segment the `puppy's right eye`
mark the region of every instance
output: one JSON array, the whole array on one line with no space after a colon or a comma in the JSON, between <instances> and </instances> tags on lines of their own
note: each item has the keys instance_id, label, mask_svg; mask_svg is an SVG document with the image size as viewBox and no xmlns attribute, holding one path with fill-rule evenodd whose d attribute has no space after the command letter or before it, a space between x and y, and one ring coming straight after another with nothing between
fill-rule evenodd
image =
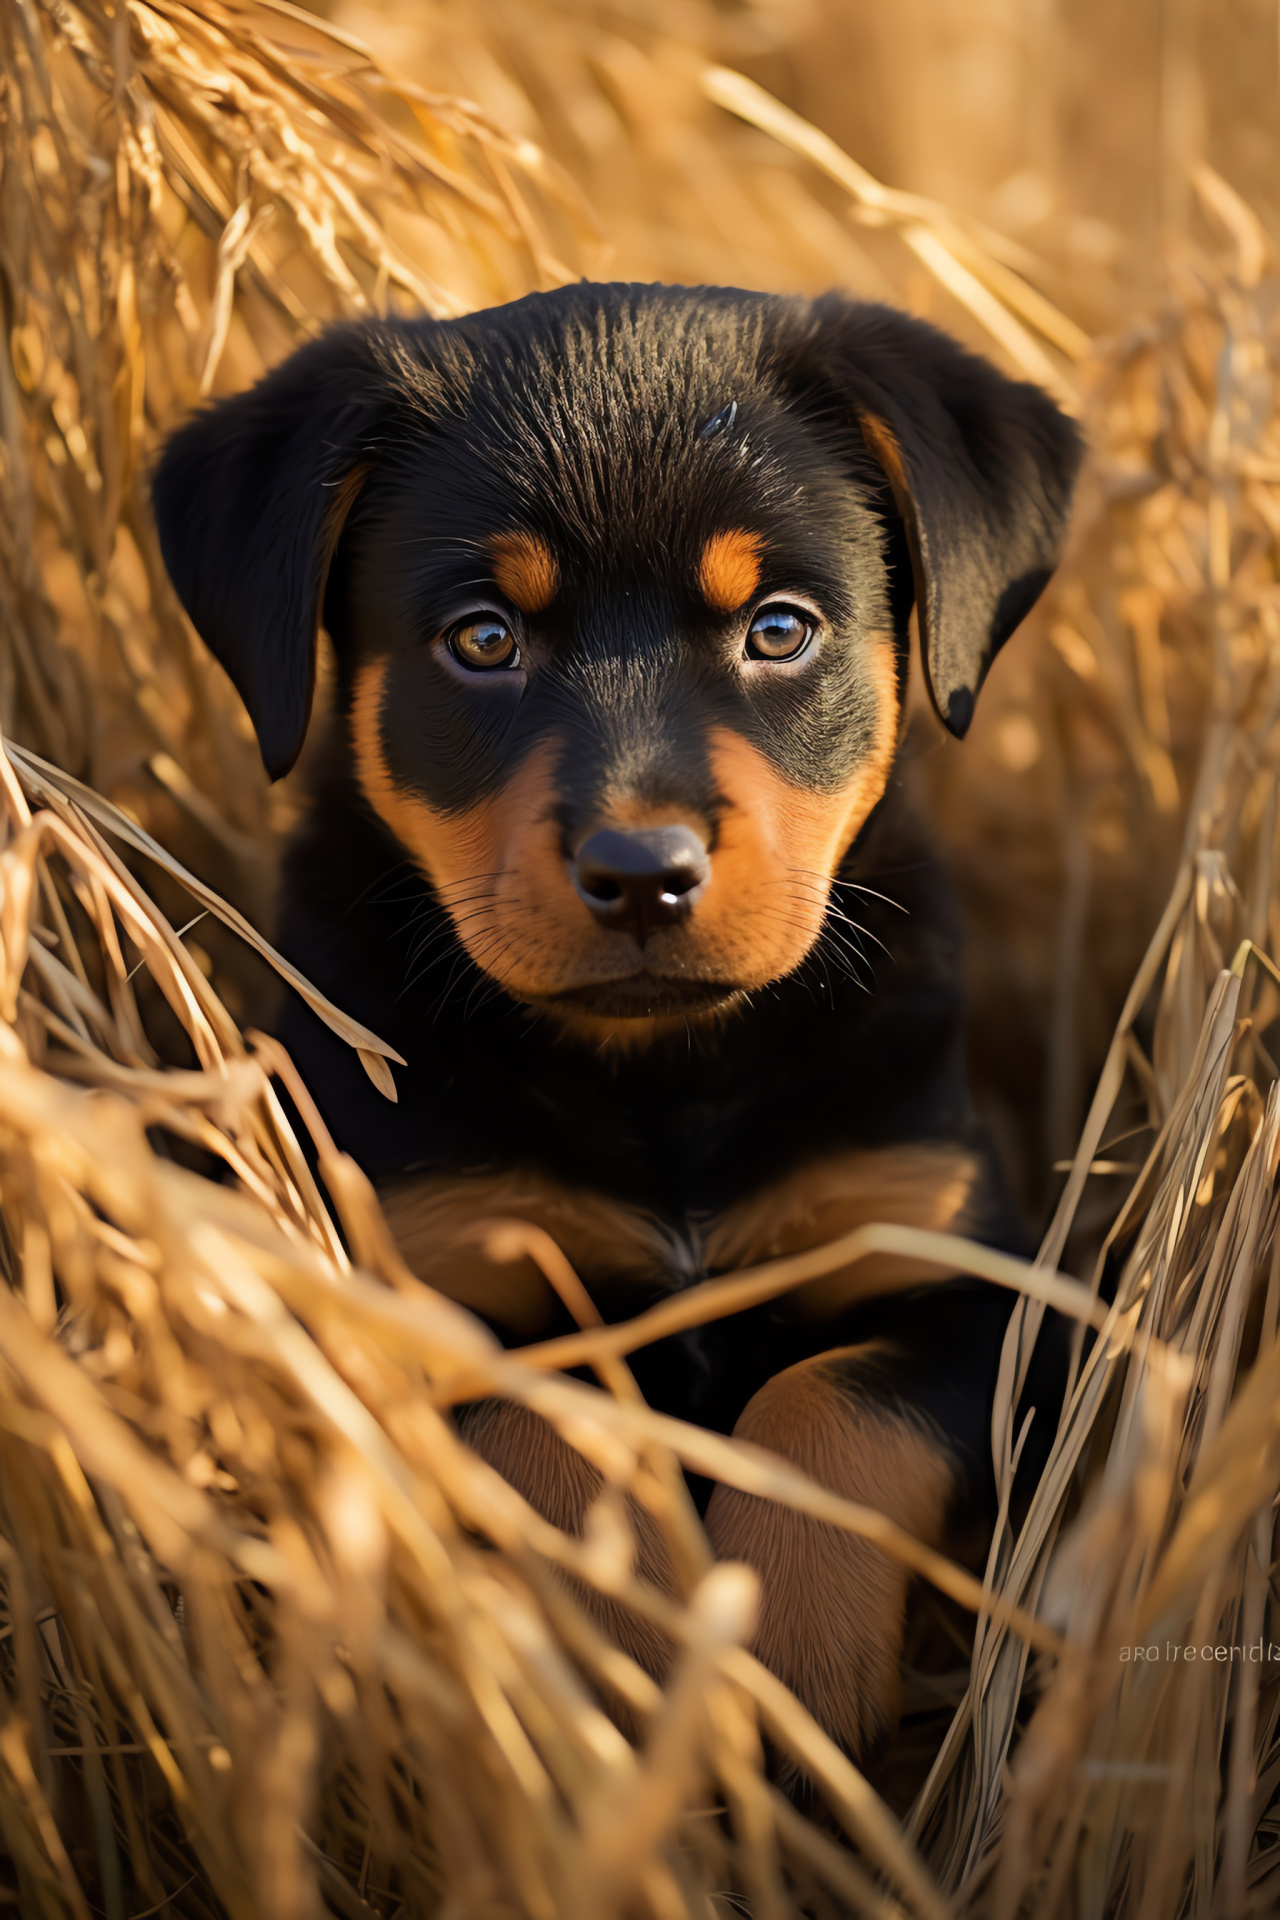
<instances>
[{"instance_id":1,"label":"puppy's right eye","mask_svg":"<svg viewBox=\"0 0 1280 1920\"><path fill-rule=\"evenodd\" d=\"M450 633L447 644L454 658L468 671L481 672L518 667L520 663L520 651L514 634L506 622L494 615L486 615L460 624Z\"/></svg>"}]
</instances>

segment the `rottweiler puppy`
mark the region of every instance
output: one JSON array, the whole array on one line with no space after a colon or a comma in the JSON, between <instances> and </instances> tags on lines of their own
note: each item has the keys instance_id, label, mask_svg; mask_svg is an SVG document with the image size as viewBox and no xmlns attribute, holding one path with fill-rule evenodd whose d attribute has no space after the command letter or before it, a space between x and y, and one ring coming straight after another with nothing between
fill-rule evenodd
<instances>
[{"instance_id":1,"label":"rottweiler puppy","mask_svg":"<svg viewBox=\"0 0 1280 1920\"><path fill-rule=\"evenodd\" d=\"M161 548L182 605L243 696L272 777L292 767L308 731L320 625L332 636L337 682L308 817L287 858L279 940L299 968L404 1054L395 1106L370 1086L353 1053L296 1002L280 1027L335 1135L375 1179L407 1261L516 1343L557 1331L563 1310L536 1268L487 1264L473 1231L477 1216L518 1216L550 1230L610 1321L690 1283L884 1219L1019 1243L965 1088L955 914L944 877L896 779L914 603L928 688L943 723L962 737L992 658L1041 593L1059 552L1080 451L1077 431L1040 390L1010 381L931 327L884 307L711 289L579 284L455 320L378 319L330 329L249 390L198 414L170 440L153 482ZM763 1444L936 1544L983 1520L992 1496L988 1420L1010 1295L886 1258L828 1276L784 1301L635 1356L638 1377L654 1404ZM722 1486L705 1507L715 1551L756 1565L764 1587L756 1649L851 1753L866 1759L893 1724L906 1583L901 1567L854 1538ZM468 1437L550 1518L576 1528L597 1488L594 1474L536 1418L492 1401L463 1416ZM611 1624L655 1668L663 1650L637 1621ZM669 1575L642 1524L641 1562L654 1579Z\"/></svg>"}]
</instances>

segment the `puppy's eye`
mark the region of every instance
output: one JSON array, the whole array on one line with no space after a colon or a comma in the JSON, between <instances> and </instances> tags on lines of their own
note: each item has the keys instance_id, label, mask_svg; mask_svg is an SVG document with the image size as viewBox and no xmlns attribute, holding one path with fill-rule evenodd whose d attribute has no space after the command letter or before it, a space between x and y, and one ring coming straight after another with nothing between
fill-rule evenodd
<instances>
[{"instance_id":1,"label":"puppy's eye","mask_svg":"<svg viewBox=\"0 0 1280 1920\"><path fill-rule=\"evenodd\" d=\"M478 672L514 668L520 664L519 647L511 628L498 616L486 615L471 620L454 628L447 643L455 659L468 670Z\"/></svg>"},{"instance_id":2,"label":"puppy's eye","mask_svg":"<svg viewBox=\"0 0 1280 1920\"><path fill-rule=\"evenodd\" d=\"M746 643L747 658L775 661L788 661L799 657L808 648L815 631L815 621L801 609L785 605L774 605L762 609L754 618L749 628Z\"/></svg>"}]
</instances>

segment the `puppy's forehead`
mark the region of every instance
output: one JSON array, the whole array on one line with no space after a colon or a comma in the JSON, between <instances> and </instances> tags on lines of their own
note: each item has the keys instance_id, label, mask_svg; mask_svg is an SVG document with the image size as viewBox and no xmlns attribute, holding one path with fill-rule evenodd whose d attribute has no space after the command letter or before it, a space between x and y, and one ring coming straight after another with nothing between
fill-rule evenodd
<instances>
[{"instance_id":1,"label":"puppy's forehead","mask_svg":"<svg viewBox=\"0 0 1280 1920\"><path fill-rule=\"evenodd\" d=\"M764 333L762 304L749 296L663 299L664 289L600 289L596 300L573 288L573 299L524 302L455 323L460 351L436 391L434 418L419 438L419 457L432 472L448 531L500 549L509 576L539 603L549 574L527 544L517 566L511 564L512 534L535 535L561 564L615 573L630 563L677 562L715 607L726 607L739 586L749 593L772 528L816 504L814 490L834 489L841 477L781 388Z\"/></svg>"},{"instance_id":2,"label":"puppy's forehead","mask_svg":"<svg viewBox=\"0 0 1280 1920\"><path fill-rule=\"evenodd\" d=\"M777 409L774 397L761 392L753 343L732 331L716 354L701 335L671 339L647 312L600 328L566 327L559 339L533 341L518 368L482 366L472 394L472 414L496 472L532 507L550 498L565 524L586 532L603 521L629 518L640 527L658 518L661 503L694 491L719 490L748 476L752 452L774 466L760 442L761 413ZM735 428L704 437L704 429L732 406L736 411Z\"/></svg>"}]
</instances>

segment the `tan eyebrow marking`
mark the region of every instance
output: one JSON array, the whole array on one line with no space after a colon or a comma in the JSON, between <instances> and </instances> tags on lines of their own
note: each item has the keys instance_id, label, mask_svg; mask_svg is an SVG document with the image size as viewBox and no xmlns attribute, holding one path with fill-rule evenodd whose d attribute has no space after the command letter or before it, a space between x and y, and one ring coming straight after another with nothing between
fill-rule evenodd
<instances>
[{"instance_id":1,"label":"tan eyebrow marking","mask_svg":"<svg viewBox=\"0 0 1280 1920\"><path fill-rule=\"evenodd\" d=\"M538 535L522 531L494 535L488 542L495 583L520 611L531 614L543 612L556 596L560 583L558 564L549 547Z\"/></svg>"},{"instance_id":2,"label":"tan eyebrow marking","mask_svg":"<svg viewBox=\"0 0 1280 1920\"><path fill-rule=\"evenodd\" d=\"M760 555L764 544L761 536L743 529L733 529L713 535L705 544L698 569L698 584L706 601L718 611L731 612L742 606L756 590L761 576Z\"/></svg>"}]
</instances>

